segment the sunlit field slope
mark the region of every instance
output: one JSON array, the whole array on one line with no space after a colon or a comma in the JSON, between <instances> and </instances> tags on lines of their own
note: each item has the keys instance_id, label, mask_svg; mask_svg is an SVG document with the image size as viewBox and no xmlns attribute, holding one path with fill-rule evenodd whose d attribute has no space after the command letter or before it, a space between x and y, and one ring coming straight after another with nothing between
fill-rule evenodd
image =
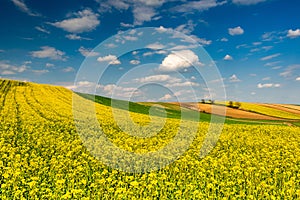
<instances>
[{"instance_id":1,"label":"sunlit field slope","mask_svg":"<svg viewBox=\"0 0 300 200\"><path fill-rule=\"evenodd\" d=\"M214 149L206 157L199 159L199 152L209 124L204 121L199 123L199 127L195 138L187 151L173 163L157 171L142 173L128 173L109 168L94 158L83 144L75 128L72 111L72 91L59 87L12 81L0 80L0 186L0 199L205 199L300 199L300 128L280 125L265 125L225 124L223 131ZM172 140L180 123L180 119L172 118L166 119L166 124L159 133L149 138L136 138L120 130L112 118L112 107L96 103L95 108L98 120L103 130L111 142L124 150L140 153L155 151L165 145ZM151 120L147 115L140 113L130 113L133 120L138 124L145 125ZM83 107L90 100L77 96L83 103ZM155 121L162 121L159 116L151 118ZM125 110L119 110L120 114L125 114ZM107 155L113 159L115 155ZM86 114L83 108L82 115Z\"/></svg>"},{"instance_id":2,"label":"sunlit field slope","mask_svg":"<svg viewBox=\"0 0 300 200\"><path fill-rule=\"evenodd\" d=\"M294 110L294 113L292 109L285 109L285 110L278 105L259 104L247 103L242 103L241 108L241 109L258 113L274 117L277 117L287 119L295 119L299 120L300 118L300 114L295 111Z\"/></svg>"}]
</instances>

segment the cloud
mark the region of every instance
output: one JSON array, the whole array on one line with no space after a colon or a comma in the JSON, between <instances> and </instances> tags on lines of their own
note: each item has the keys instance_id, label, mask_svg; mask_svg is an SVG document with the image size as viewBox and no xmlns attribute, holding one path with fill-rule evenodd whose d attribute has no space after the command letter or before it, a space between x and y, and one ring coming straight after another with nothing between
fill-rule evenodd
<instances>
[{"instance_id":1,"label":"cloud","mask_svg":"<svg viewBox=\"0 0 300 200\"><path fill-rule=\"evenodd\" d=\"M140 64L140 61L138 60L131 60L130 63L134 65L136 65Z\"/></svg>"},{"instance_id":2,"label":"cloud","mask_svg":"<svg viewBox=\"0 0 300 200\"><path fill-rule=\"evenodd\" d=\"M73 12L74 18L65 19L65 20L53 23L48 23L58 28L60 28L68 32L75 33L89 32L93 30L100 24L100 20L98 20L98 16L100 15L94 13L92 10L88 9L85 9L76 13L74 13Z\"/></svg>"},{"instance_id":3,"label":"cloud","mask_svg":"<svg viewBox=\"0 0 300 200\"><path fill-rule=\"evenodd\" d=\"M105 44L106 47L111 48L116 48L117 46L117 45L113 43L108 43L110 44Z\"/></svg>"},{"instance_id":4,"label":"cloud","mask_svg":"<svg viewBox=\"0 0 300 200\"><path fill-rule=\"evenodd\" d=\"M134 21L134 25L142 25L144 22L151 21L151 20L156 14L155 9L151 7L137 6L133 8Z\"/></svg>"},{"instance_id":5,"label":"cloud","mask_svg":"<svg viewBox=\"0 0 300 200\"><path fill-rule=\"evenodd\" d=\"M92 49L88 49L81 46L78 50L84 57L90 57L97 56L100 54L97 52L92 51Z\"/></svg>"},{"instance_id":6,"label":"cloud","mask_svg":"<svg viewBox=\"0 0 300 200\"><path fill-rule=\"evenodd\" d=\"M198 36L194 35L190 35L190 32L192 32L194 25L192 21L190 19L188 23L189 24L187 24L181 25L174 30L175 29L169 28L165 28L162 26L161 25L158 29L157 27L156 30L158 33L164 33L166 32L171 33L174 35L171 37L176 38L180 38L182 42L185 42L194 44L197 42L204 46L205 45L209 45L213 42L210 40L208 40L204 38L199 38ZM179 30L180 30L182 29L184 33L188 33L189 36L183 34L178 31ZM190 22L191 25L189 25ZM185 27L188 26L188 28Z\"/></svg>"},{"instance_id":7,"label":"cloud","mask_svg":"<svg viewBox=\"0 0 300 200\"><path fill-rule=\"evenodd\" d=\"M169 50L178 50L191 49L199 47L199 45L193 44L189 45L177 45L168 49Z\"/></svg>"},{"instance_id":8,"label":"cloud","mask_svg":"<svg viewBox=\"0 0 300 200\"><path fill-rule=\"evenodd\" d=\"M228 42L228 39L226 38L221 38L220 41L223 42Z\"/></svg>"},{"instance_id":9,"label":"cloud","mask_svg":"<svg viewBox=\"0 0 300 200\"><path fill-rule=\"evenodd\" d=\"M178 31L184 34L188 34L189 35L193 32L196 25L192 20L188 20L187 24L183 24L178 26L178 27L175 28L175 31Z\"/></svg>"},{"instance_id":10,"label":"cloud","mask_svg":"<svg viewBox=\"0 0 300 200\"><path fill-rule=\"evenodd\" d=\"M267 32L262 35L262 41L273 41L277 43L282 41L286 36L287 32L286 34L286 31L279 32L275 31L271 31L273 32Z\"/></svg>"},{"instance_id":11,"label":"cloud","mask_svg":"<svg viewBox=\"0 0 300 200\"><path fill-rule=\"evenodd\" d=\"M237 45L236 48L237 49L244 48L248 48L250 47L246 44L239 44L241 45Z\"/></svg>"},{"instance_id":12,"label":"cloud","mask_svg":"<svg viewBox=\"0 0 300 200\"><path fill-rule=\"evenodd\" d=\"M174 71L178 71L186 69L194 65L195 66L201 66L204 64L200 63L198 56L192 51L190 50L182 50L180 51L174 51L166 57L164 59L160 65L158 69L160 71L164 71L169 72Z\"/></svg>"},{"instance_id":13,"label":"cloud","mask_svg":"<svg viewBox=\"0 0 300 200\"><path fill-rule=\"evenodd\" d=\"M92 93L93 92L95 87L96 87L96 84L92 82L86 81L79 81L75 83L77 84L75 85L64 85L64 87L68 89L77 91L78 92Z\"/></svg>"},{"instance_id":14,"label":"cloud","mask_svg":"<svg viewBox=\"0 0 300 200\"><path fill-rule=\"evenodd\" d=\"M271 68L274 70L276 70L282 68L281 66L276 66Z\"/></svg>"},{"instance_id":15,"label":"cloud","mask_svg":"<svg viewBox=\"0 0 300 200\"><path fill-rule=\"evenodd\" d=\"M116 98L124 98L128 99L128 98L136 96L140 96L142 93L141 91L134 87L125 87L118 85L113 84L110 84L106 85L97 85L97 91L101 90L100 95L104 95L103 94L106 96Z\"/></svg>"},{"instance_id":16,"label":"cloud","mask_svg":"<svg viewBox=\"0 0 300 200\"><path fill-rule=\"evenodd\" d=\"M31 56L37 58L48 58L54 60L61 60L65 61L67 57L65 56L65 52L58 50L53 47L45 46L41 47L41 50L31 52Z\"/></svg>"},{"instance_id":17,"label":"cloud","mask_svg":"<svg viewBox=\"0 0 300 200\"><path fill-rule=\"evenodd\" d=\"M124 39L128 41L134 41L138 40L138 37L132 36L128 36L130 35L126 36L123 36Z\"/></svg>"},{"instance_id":18,"label":"cloud","mask_svg":"<svg viewBox=\"0 0 300 200\"><path fill-rule=\"evenodd\" d=\"M164 101L168 100L172 98L172 95L168 94L165 94L163 97L159 98L159 101Z\"/></svg>"},{"instance_id":19,"label":"cloud","mask_svg":"<svg viewBox=\"0 0 300 200\"><path fill-rule=\"evenodd\" d=\"M54 64L50 63L46 63L46 65L44 66L51 68L49 67L54 67Z\"/></svg>"},{"instance_id":20,"label":"cloud","mask_svg":"<svg viewBox=\"0 0 300 200\"><path fill-rule=\"evenodd\" d=\"M228 60L233 60L232 56L231 56L227 54L223 59L223 60L230 61Z\"/></svg>"},{"instance_id":21,"label":"cloud","mask_svg":"<svg viewBox=\"0 0 300 200\"><path fill-rule=\"evenodd\" d=\"M107 1L100 0L96 0L100 5L100 12L111 12L113 7L114 8L118 10L128 10L132 11L134 21L133 25L122 22L119 24L123 27L134 27L134 25L141 25L145 22L156 20L160 18L160 16L155 16L157 15L156 8L157 8L161 6L166 2L170 0L117 0L119 1L113 0L105 0Z\"/></svg>"},{"instance_id":22,"label":"cloud","mask_svg":"<svg viewBox=\"0 0 300 200\"><path fill-rule=\"evenodd\" d=\"M165 87L186 87L195 86L199 86L199 84L195 82L189 81L184 81L177 77L175 77L165 74L159 74L157 75L153 75L134 79L134 82L143 83L148 83L152 82L156 83L160 83L164 84Z\"/></svg>"},{"instance_id":23,"label":"cloud","mask_svg":"<svg viewBox=\"0 0 300 200\"><path fill-rule=\"evenodd\" d=\"M191 37L202 45L209 45L213 42L210 40L208 40L204 38L198 38L197 36L193 35L189 36Z\"/></svg>"},{"instance_id":24,"label":"cloud","mask_svg":"<svg viewBox=\"0 0 300 200\"><path fill-rule=\"evenodd\" d=\"M242 5L252 5L267 1L268 0L233 0L231 1L235 4Z\"/></svg>"},{"instance_id":25,"label":"cloud","mask_svg":"<svg viewBox=\"0 0 300 200\"><path fill-rule=\"evenodd\" d=\"M273 46L263 46L262 48L263 50L267 51L273 48Z\"/></svg>"},{"instance_id":26,"label":"cloud","mask_svg":"<svg viewBox=\"0 0 300 200\"><path fill-rule=\"evenodd\" d=\"M61 70L64 72L72 72L76 70L74 68L69 66L70 67L67 67Z\"/></svg>"},{"instance_id":27,"label":"cloud","mask_svg":"<svg viewBox=\"0 0 300 200\"><path fill-rule=\"evenodd\" d=\"M135 82L143 83L152 82L176 82L180 81L180 79L169 76L171 75L160 74L158 75L153 75L140 78L134 79Z\"/></svg>"},{"instance_id":28,"label":"cloud","mask_svg":"<svg viewBox=\"0 0 300 200\"><path fill-rule=\"evenodd\" d=\"M208 10L211 8L215 7L220 6L226 3L227 1L218 2L217 0L204 0L200 1L187 1L187 3L182 4L175 7L171 9L172 11L179 12L185 12L183 13L196 11L200 12L203 11Z\"/></svg>"},{"instance_id":29,"label":"cloud","mask_svg":"<svg viewBox=\"0 0 300 200\"><path fill-rule=\"evenodd\" d=\"M252 44L255 46L261 45L263 43L261 42L253 42Z\"/></svg>"},{"instance_id":30,"label":"cloud","mask_svg":"<svg viewBox=\"0 0 300 200\"><path fill-rule=\"evenodd\" d=\"M260 60L264 61L272 59L277 57L281 55L280 53L275 53L277 54L273 54L265 57L262 57Z\"/></svg>"},{"instance_id":31,"label":"cloud","mask_svg":"<svg viewBox=\"0 0 300 200\"><path fill-rule=\"evenodd\" d=\"M288 78L293 76L297 74L299 74L300 69L300 65L292 65L288 67L283 71L283 72L279 74L281 77Z\"/></svg>"},{"instance_id":32,"label":"cloud","mask_svg":"<svg viewBox=\"0 0 300 200\"><path fill-rule=\"evenodd\" d=\"M120 25L122 27L129 28L133 28L134 26L135 25L121 22Z\"/></svg>"},{"instance_id":33,"label":"cloud","mask_svg":"<svg viewBox=\"0 0 300 200\"><path fill-rule=\"evenodd\" d=\"M122 63L117 59L117 56L109 54L109 55L102 57L98 57L97 61L100 62L107 62L112 65L117 65Z\"/></svg>"},{"instance_id":34,"label":"cloud","mask_svg":"<svg viewBox=\"0 0 300 200\"><path fill-rule=\"evenodd\" d=\"M144 57L149 56L156 54L161 54L159 55L167 54L167 51L163 50L157 50L159 51L155 51L147 52L143 53L143 55Z\"/></svg>"},{"instance_id":35,"label":"cloud","mask_svg":"<svg viewBox=\"0 0 300 200\"><path fill-rule=\"evenodd\" d=\"M199 86L200 84L195 82L189 81L184 81L186 82L181 82L169 83L164 86L169 87L185 87L189 86L187 87L194 86Z\"/></svg>"},{"instance_id":36,"label":"cloud","mask_svg":"<svg viewBox=\"0 0 300 200\"><path fill-rule=\"evenodd\" d=\"M277 61L273 62L269 62L264 65L264 66L268 66L271 67L276 65L282 62L280 61Z\"/></svg>"},{"instance_id":37,"label":"cloud","mask_svg":"<svg viewBox=\"0 0 300 200\"><path fill-rule=\"evenodd\" d=\"M32 64L32 61L24 61L24 64L27 65L28 64Z\"/></svg>"},{"instance_id":38,"label":"cloud","mask_svg":"<svg viewBox=\"0 0 300 200\"><path fill-rule=\"evenodd\" d=\"M23 12L31 16L41 16L41 15L30 10L30 8L28 8L28 7L24 2L23 0L12 0L12 1L16 7L17 7Z\"/></svg>"},{"instance_id":39,"label":"cloud","mask_svg":"<svg viewBox=\"0 0 300 200\"><path fill-rule=\"evenodd\" d=\"M6 52L5 51L5 50L0 49L0 53Z\"/></svg>"},{"instance_id":40,"label":"cloud","mask_svg":"<svg viewBox=\"0 0 300 200\"><path fill-rule=\"evenodd\" d=\"M240 82L241 80L234 74L229 78L229 82Z\"/></svg>"},{"instance_id":41,"label":"cloud","mask_svg":"<svg viewBox=\"0 0 300 200\"><path fill-rule=\"evenodd\" d=\"M164 49L166 47L164 45L159 43L160 42L157 42L150 44L145 47L148 48L156 50L160 49Z\"/></svg>"},{"instance_id":42,"label":"cloud","mask_svg":"<svg viewBox=\"0 0 300 200\"><path fill-rule=\"evenodd\" d=\"M38 75L41 75L49 72L49 70L44 69L42 70L31 70L32 72Z\"/></svg>"},{"instance_id":43,"label":"cloud","mask_svg":"<svg viewBox=\"0 0 300 200\"><path fill-rule=\"evenodd\" d=\"M37 26L36 25L35 29L41 32L48 34L50 34L50 31L49 31L44 28Z\"/></svg>"},{"instance_id":44,"label":"cloud","mask_svg":"<svg viewBox=\"0 0 300 200\"><path fill-rule=\"evenodd\" d=\"M91 40L93 39L82 37L76 34L69 34L65 36L67 38L71 40Z\"/></svg>"},{"instance_id":45,"label":"cloud","mask_svg":"<svg viewBox=\"0 0 300 200\"><path fill-rule=\"evenodd\" d=\"M281 87L281 84L267 83L264 84L260 83L257 85L257 88L261 88L259 89L264 88L276 88Z\"/></svg>"},{"instance_id":46,"label":"cloud","mask_svg":"<svg viewBox=\"0 0 300 200\"><path fill-rule=\"evenodd\" d=\"M241 35L244 34L244 30L239 26L234 28L229 28L228 31L229 34L233 36L237 35Z\"/></svg>"},{"instance_id":47,"label":"cloud","mask_svg":"<svg viewBox=\"0 0 300 200\"><path fill-rule=\"evenodd\" d=\"M174 29L170 28L165 28L164 26L160 26L160 27L154 29L159 33L163 33L170 32Z\"/></svg>"},{"instance_id":48,"label":"cloud","mask_svg":"<svg viewBox=\"0 0 300 200\"><path fill-rule=\"evenodd\" d=\"M300 36L300 29L297 29L294 31L291 29L289 30L288 31L287 37L294 38L296 38Z\"/></svg>"},{"instance_id":49,"label":"cloud","mask_svg":"<svg viewBox=\"0 0 300 200\"><path fill-rule=\"evenodd\" d=\"M25 65L18 66L10 64L6 62L0 62L0 74L3 75L12 75L17 73L21 73L27 70L29 67Z\"/></svg>"},{"instance_id":50,"label":"cloud","mask_svg":"<svg viewBox=\"0 0 300 200\"><path fill-rule=\"evenodd\" d=\"M297 76L296 81L300 81L300 77L298 77Z\"/></svg>"},{"instance_id":51,"label":"cloud","mask_svg":"<svg viewBox=\"0 0 300 200\"><path fill-rule=\"evenodd\" d=\"M271 80L271 77L265 77L261 80L266 81Z\"/></svg>"}]
</instances>

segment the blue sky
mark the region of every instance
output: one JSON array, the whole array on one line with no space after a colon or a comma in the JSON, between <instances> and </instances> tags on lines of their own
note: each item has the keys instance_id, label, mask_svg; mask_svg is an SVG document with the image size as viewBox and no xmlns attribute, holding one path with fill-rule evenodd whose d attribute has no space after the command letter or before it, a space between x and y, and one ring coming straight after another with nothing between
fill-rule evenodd
<instances>
[{"instance_id":1,"label":"blue sky","mask_svg":"<svg viewBox=\"0 0 300 200\"><path fill-rule=\"evenodd\" d=\"M224 89L228 100L259 102L290 103L300 104L299 88L300 84L300 2L295 0L200 0L196 1L172 0L106 0L64 1L2 0L0 8L0 77L5 78L61 85L78 91L89 92L94 89L101 95L109 96L113 94L117 98L139 101L172 101L177 100L188 101L205 98L220 99L224 97ZM91 73L86 75L93 77L98 69L108 68L102 76L95 79L77 73L88 64ZM187 35L197 43L183 41L183 37L174 37L174 31ZM130 45L137 48L116 56ZM154 27L150 32L156 37L146 33L143 27ZM210 67L212 60L215 64L214 71L204 71ZM209 78L200 76L199 70L204 72ZM90 81L100 79L96 84ZM202 50L206 51L209 56L205 56Z\"/></svg>"}]
</instances>

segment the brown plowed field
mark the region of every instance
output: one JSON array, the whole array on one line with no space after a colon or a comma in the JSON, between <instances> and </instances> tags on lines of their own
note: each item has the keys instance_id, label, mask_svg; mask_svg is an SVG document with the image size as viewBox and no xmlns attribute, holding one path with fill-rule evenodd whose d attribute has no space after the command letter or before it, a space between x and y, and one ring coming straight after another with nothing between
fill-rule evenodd
<instances>
[{"instance_id":1,"label":"brown plowed field","mask_svg":"<svg viewBox=\"0 0 300 200\"><path fill-rule=\"evenodd\" d=\"M212 105L213 107L213 114L224 116L225 115L229 117L235 118L246 119L268 120L283 120L280 118L278 118L250 112L238 109L231 108L218 105L205 104L199 103L181 103L181 106L187 108L194 110L199 110L200 108L200 111L208 113L212 113ZM174 104L179 105L179 103L171 103Z\"/></svg>"}]
</instances>

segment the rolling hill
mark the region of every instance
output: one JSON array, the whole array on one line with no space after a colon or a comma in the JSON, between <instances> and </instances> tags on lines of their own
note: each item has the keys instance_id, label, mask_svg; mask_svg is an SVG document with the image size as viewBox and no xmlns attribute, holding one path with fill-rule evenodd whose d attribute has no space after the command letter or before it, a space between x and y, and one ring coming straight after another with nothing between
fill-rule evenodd
<instances>
[{"instance_id":1,"label":"rolling hill","mask_svg":"<svg viewBox=\"0 0 300 200\"><path fill-rule=\"evenodd\" d=\"M255 199L265 199L267 194L272 194L275 199L282 198L298 199L300 189L299 178L300 148L300 128L295 126L285 126L284 122L297 119L297 115L292 115L288 118L277 120L264 120L227 118L220 134L207 134L211 127L206 118L200 118L200 122L190 120L188 116L197 116L198 110L188 109L192 105L187 105L183 110L188 113L186 119L180 120L179 105L172 103L155 103L157 105L166 106L169 118L162 118L163 109L151 108L153 103L129 103L131 112L127 112L126 102L116 100L115 109L110 106L110 99L97 96L95 104L89 95L77 94L62 87L6 80L0 80L0 195L0 199L177 199L219 199L242 198L250 195ZM296 110L294 105L272 105L272 108L260 104L258 109L255 104L247 105L251 112L264 113L271 109L276 111L268 116L287 117L291 109ZM95 114L89 114L89 108L94 108ZM151 118L147 114L149 110L154 114ZM129 116L133 124L127 124ZM79 104L74 107L74 98ZM207 113L200 113L206 116L211 116ZM94 117L99 126L95 126ZM137 159L134 155L138 155L141 159ZM118 114L113 116L113 110ZM106 137L103 141L103 132ZM285 108L284 112L279 114Z\"/></svg>"}]
</instances>

